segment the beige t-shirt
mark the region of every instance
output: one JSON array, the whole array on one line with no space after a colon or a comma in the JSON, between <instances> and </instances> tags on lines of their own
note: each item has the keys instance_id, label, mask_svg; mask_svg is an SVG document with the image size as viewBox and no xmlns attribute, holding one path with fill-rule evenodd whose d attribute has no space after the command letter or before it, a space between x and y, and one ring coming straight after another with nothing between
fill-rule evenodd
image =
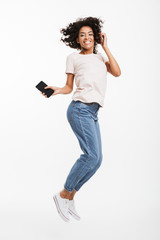
<instances>
[{"instance_id":1,"label":"beige t-shirt","mask_svg":"<svg viewBox=\"0 0 160 240\"><path fill-rule=\"evenodd\" d=\"M108 61L108 56L104 57L101 53L93 54L95 53L83 55L77 52L73 52L67 56L66 63L66 69L65 74L70 73L74 74L76 87L77 87L72 96L72 100L79 100L87 103L96 102L100 104L100 108L104 106L104 101L107 83L107 68L105 64L106 61Z\"/></svg>"}]
</instances>

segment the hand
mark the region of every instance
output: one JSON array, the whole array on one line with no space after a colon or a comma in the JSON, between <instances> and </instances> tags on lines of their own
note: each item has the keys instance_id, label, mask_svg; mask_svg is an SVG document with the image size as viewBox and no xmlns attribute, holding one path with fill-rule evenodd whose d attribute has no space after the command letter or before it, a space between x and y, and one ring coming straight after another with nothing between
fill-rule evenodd
<instances>
[{"instance_id":1,"label":"hand","mask_svg":"<svg viewBox=\"0 0 160 240\"><path fill-rule=\"evenodd\" d=\"M100 42L103 49L107 49L108 48L107 43L107 38L106 33L101 33L103 32L99 33L100 35Z\"/></svg>"},{"instance_id":2,"label":"hand","mask_svg":"<svg viewBox=\"0 0 160 240\"><path fill-rule=\"evenodd\" d=\"M61 88L52 86L47 86L43 89L48 89L49 88L53 90L54 90L54 92L51 96L55 95L60 93ZM46 96L45 93L41 92L41 94L47 98L47 94Z\"/></svg>"}]
</instances>

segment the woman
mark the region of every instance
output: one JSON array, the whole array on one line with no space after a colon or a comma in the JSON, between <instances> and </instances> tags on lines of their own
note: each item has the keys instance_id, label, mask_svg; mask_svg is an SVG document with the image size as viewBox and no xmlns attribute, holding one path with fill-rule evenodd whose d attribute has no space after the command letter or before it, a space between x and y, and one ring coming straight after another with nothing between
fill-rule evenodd
<instances>
[{"instance_id":1,"label":"woman","mask_svg":"<svg viewBox=\"0 0 160 240\"><path fill-rule=\"evenodd\" d=\"M71 169L64 185L64 189L53 196L58 212L64 221L69 222L69 213L76 219L80 221L80 217L75 208L74 195L82 186L85 183L90 179L100 166L102 161L102 151L100 129L98 119L98 112L100 107L103 107L107 80L107 72L111 73L112 75L116 77L120 76L121 71L116 61L112 55L108 47L106 34L101 32L101 29L103 21L97 18L89 17L87 18L80 18L75 22L69 24L65 29L61 29L61 32L65 37L60 39L68 46L75 49L80 50L80 52L73 52L67 56L66 65L67 82L63 88L48 86L46 88L50 88L54 90L53 96L57 94L68 94L72 92L74 79L77 87L72 97L72 100L67 109L67 118L70 125L79 142L81 148L83 152L77 160ZM106 55L105 58L101 53L97 53L97 44L101 44L101 45ZM47 97L43 92L42 94Z\"/></svg>"}]
</instances>

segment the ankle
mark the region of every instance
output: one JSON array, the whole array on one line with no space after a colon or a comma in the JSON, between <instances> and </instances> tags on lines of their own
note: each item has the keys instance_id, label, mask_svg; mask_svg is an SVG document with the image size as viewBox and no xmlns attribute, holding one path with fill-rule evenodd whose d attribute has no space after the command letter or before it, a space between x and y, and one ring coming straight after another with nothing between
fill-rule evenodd
<instances>
[{"instance_id":1,"label":"ankle","mask_svg":"<svg viewBox=\"0 0 160 240\"><path fill-rule=\"evenodd\" d=\"M61 192L60 193L60 197L63 198L68 199L68 197L66 196L67 195Z\"/></svg>"},{"instance_id":2,"label":"ankle","mask_svg":"<svg viewBox=\"0 0 160 240\"><path fill-rule=\"evenodd\" d=\"M60 192L60 196L63 198L70 200L71 197L71 193L65 190L63 190Z\"/></svg>"},{"instance_id":3,"label":"ankle","mask_svg":"<svg viewBox=\"0 0 160 240\"><path fill-rule=\"evenodd\" d=\"M76 192L74 189L72 192L70 192L65 189L63 189L60 193L60 195L61 197L66 199L73 200L74 196Z\"/></svg>"},{"instance_id":4,"label":"ankle","mask_svg":"<svg viewBox=\"0 0 160 240\"><path fill-rule=\"evenodd\" d=\"M73 196L71 196L70 195L69 200L73 200Z\"/></svg>"}]
</instances>

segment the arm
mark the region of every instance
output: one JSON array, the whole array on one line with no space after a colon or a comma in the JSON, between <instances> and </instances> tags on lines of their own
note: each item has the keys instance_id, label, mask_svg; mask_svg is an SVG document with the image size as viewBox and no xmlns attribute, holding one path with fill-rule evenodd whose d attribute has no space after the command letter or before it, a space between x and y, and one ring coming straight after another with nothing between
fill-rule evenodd
<instances>
[{"instance_id":1,"label":"arm","mask_svg":"<svg viewBox=\"0 0 160 240\"><path fill-rule=\"evenodd\" d=\"M111 73L113 76L117 77L121 75L121 71L119 66L118 64L112 55L108 47L107 40L107 38L106 33L100 33L101 45L103 49L107 55L109 60L108 62L105 62L106 68L107 66L107 71Z\"/></svg>"},{"instance_id":2,"label":"arm","mask_svg":"<svg viewBox=\"0 0 160 240\"><path fill-rule=\"evenodd\" d=\"M73 89L74 75L71 73L67 73L67 78L66 85L63 87L62 88L53 86L49 86L45 87L45 89L50 88L54 90L54 93L51 95L53 96L57 94L67 94L71 93ZM43 95L46 97L48 97L44 94L46 93L40 93Z\"/></svg>"},{"instance_id":3,"label":"arm","mask_svg":"<svg viewBox=\"0 0 160 240\"><path fill-rule=\"evenodd\" d=\"M104 50L106 53L108 57L109 61L105 63L106 67L107 67L107 71L113 75L113 76L117 77L121 75L121 71L119 66L118 64L112 55L109 49L110 48L104 48Z\"/></svg>"},{"instance_id":4,"label":"arm","mask_svg":"<svg viewBox=\"0 0 160 240\"><path fill-rule=\"evenodd\" d=\"M63 94L67 94L71 93L73 89L74 75L71 73L67 73L67 78L66 85L62 88L60 89L60 93Z\"/></svg>"}]
</instances>

